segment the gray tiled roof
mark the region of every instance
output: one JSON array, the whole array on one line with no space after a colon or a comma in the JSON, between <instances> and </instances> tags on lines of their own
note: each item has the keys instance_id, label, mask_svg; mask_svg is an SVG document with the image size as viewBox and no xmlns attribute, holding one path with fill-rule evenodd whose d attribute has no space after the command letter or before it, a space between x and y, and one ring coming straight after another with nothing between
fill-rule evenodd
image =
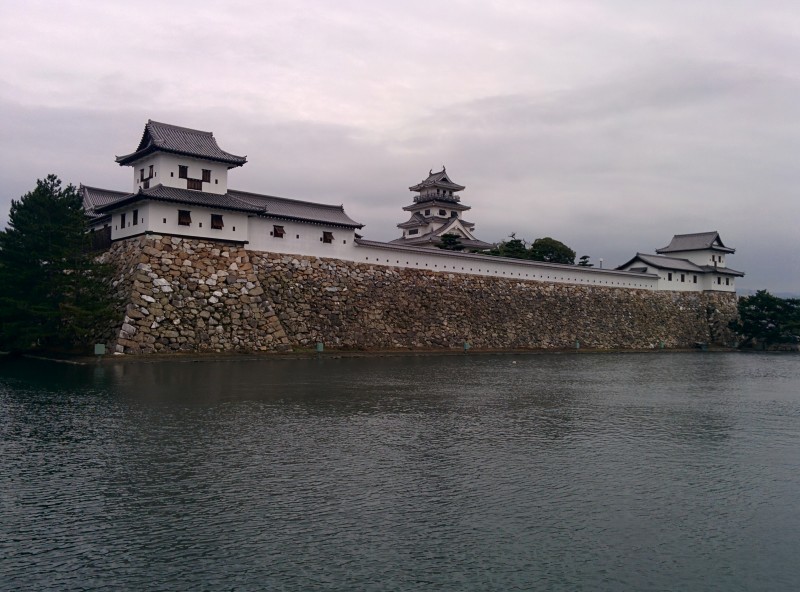
<instances>
[{"instance_id":1,"label":"gray tiled roof","mask_svg":"<svg viewBox=\"0 0 800 592\"><path fill-rule=\"evenodd\" d=\"M412 191L420 191L424 188L429 187L443 187L457 192L466 188L453 182L452 181L447 173L445 167L440 172L435 173L431 170L428 177L420 183L409 188Z\"/></svg>"},{"instance_id":2,"label":"gray tiled roof","mask_svg":"<svg viewBox=\"0 0 800 592\"><path fill-rule=\"evenodd\" d=\"M154 200L223 209L250 212L256 214L259 210L249 205L231 198L226 194L219 194L169 187L158 184L148 189L144 189L136 193L130 193L115 201L107 203L97 208L98 212L107 212L133 202L150 199Z\"/></svg>"},{"instance_id":3,"label":"gray tiled roof","mask_svg":"<svg viewBox=\"0 0 800 592\"><path fill-rule=\"evenodd\" d=\"M685 259L656 255L637 253L636 256L626 263L618 267L617 269L625 267L638 260L658 269L666 269L696 273L705 273L703 267L697 265Z\"/></svg>"},{"instance_id":4,"label":"gray tiled roof","mask_svg":"<svg viewBox=\"0 0 800 592\"><path fill-rule=\"evenodd\" d=\"M663 253L710 249L731 253L735 252L735 249L726 247L722 242L717 231L710 231L701 233L674 235L669 245L660 249L656 249L656 253Z\"/></svg>"},{"instance_id":5,"label":"gray tiled roof","mask_svg":"<svg viewBox=\"0 0 800 592\"><path fill-rule=\"evenodd\" d=\"M399 245L408 245L413 246L437 244L443 234L447 234L446 230L449 224L447 224L437 229L421 235L401 237L393 240L388 244ZM476 239L461 238L461 244L468 248L481 249L490 249L495 245ZM466 227L471 229L471 225Z\"/></svg>"},{"instance_id":6,"label":"gray tiled roof","mask_svg":"<svg viewBox=\"0 0 800 592\"><path fill-rule=\"evenodd\" d=\"M130 194L124 192L116 191L80 185L79 189L79 193L82 197L84 210L87 215L92 218L102 217L104 215L98 213L95 209L118 200Z\"/></svg>"},{"instance_id":7,"label":"gray tiled roof","mask_svg":"<svg viewBox=\"0 0 800 592\"><path fill-rule=\"evenodd\" d=\"M471 206L466 206L455 201L455 195L452 199L439 196L433 196L428 199L416 201L411 205L401 208L406 211L419 211L438 207L461 211L466 211L471 209Z\"/></svg>"},{"instance_id":8,"label":"gray tiled roof","mask_svg":"<svg viewBox=\"0 0 800 592\"><path fill-rule=\"evenodd\" d=\"M734 276L743 277L746 273L729 268L716 266L718 267L710 266L706 265L701 267L708 273L717 273L723 275L730 275Z\"/></svg>"},{"instance_id":9,"label":"gray tiled roof","mask_svg":"<svg viewBox=\"0 0 800 592\"><path fill-rule=\"evenodd\" d=\"M437 245L440 241L439 236L434 232L412 237L402 237L391 241L387 244L402 246L400 245L411 246ZM462 238L460 242L465 248L482 250L491 249L495 245L478 240Z\"/></svg>"},{"instance_id":10,"label":"gray tiled roof","mask_svg":"<svg viewBox=\"0 0 800 592\"><path fill-rule=\"evenodd\" d=\"M422 226L432 222L436 222L447 225L455 218L450 217L430 216L427 217L422 215L417 212L407 221L396 226L399 228L412 228ZM458 221L464 226L471 230L474 228L475 224L459 218Z\"/></svg>"},{"instance_id":11,"label":"gray tiled roof","mask_svg":"<svg viewBox=\"0 0 800 592\"><path fill-rule=\"evenodd\" d=\"M631 265L637 262L641 262L658 269L664 269L682 272L688 272L697 274L716 273L722 275L728 275L740 277L745 276L744 272L725 267L705 265L701 266L693 263L686 259L671 257L660 255L653 255L637 253L636 256L624 264L617 267L618 270ZM640 269L640 267L631 267L626 271L634 271Z\"/></svg>"},{"instance_id":12,"label":"gray tiled roof","mask_svg":"<svg viewBox=\"0 0 800 592\"><path fill-rule=\"evenodd\" d=\"M230 190L227 195L240 202L259 209L260 213L267 216L306 221L352 228L362 228L363 224L356 222L345 213L342 205L337 206L246 192Z\"/></svg>"},{"instance_id":13,"label":"gray tiled roof","mask_svg":"<svg viewBox=\"0 0 800 592\"><path fill-rule=\"evenodd\" d=\"M128 165L152 153L160 151L220 162L227 164L230 168L240 166L246 163L246 157L234 155L224 151L219 147L212 133L148 120L141 140L135 152L127 155L117 157L115 161L122 165Z\"/></svg>"},{"instance_id":14,"label":"gray tiled roof","mask_svg":"<svg viewBox=\"0 0 800 592\"><path fill-rule=\"evenodd\" d=\"M425 217L417 212L412 215L409 220L403 223L397 225L398 228L411 228L423 225L427 223L427 221Z\"/></svg>"},{"instance_id":15,"label":"gray tiled roof","mask_svg":"<svg viewBox=\"0 0 800 592\"><path fill-rule=\"evenodd\" d=\"M216 209L239 211L257 215L351 228L360 228L364 225L351 219L344 211L343 207L231 190L226 195L164 186L160 184L133 194L91 188L94 195L105 196L105 202L93 208L96 213L105 213L133 202L151 199L153 200L200 206Z\"/></svg>"}]
</instances>

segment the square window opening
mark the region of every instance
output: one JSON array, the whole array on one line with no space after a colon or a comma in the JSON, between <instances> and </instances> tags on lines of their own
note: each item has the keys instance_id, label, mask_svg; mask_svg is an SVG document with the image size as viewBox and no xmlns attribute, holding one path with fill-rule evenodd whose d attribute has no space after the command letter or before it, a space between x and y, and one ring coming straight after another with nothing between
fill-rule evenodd
<instances>
[{"instance_id":1,"label":"square window opening","mask_svg":"<svg viewBox=\"0 0 800 592\"><path fill-rule=\"evenodd\" d=\"M211 214L211 229L223 229L224 226L223 221L223 216L219 214Z\"/></svg>"},{"instance_id":2,"label":"square window opening","mask_svg":"<svg viewBox=\"0 0 800 592\"><path fill-rule=\"evenodd\" d=\"M182 226L191 226L191 212L187 210L178 210L178 224Z\"/></svg>"}]
</instances>

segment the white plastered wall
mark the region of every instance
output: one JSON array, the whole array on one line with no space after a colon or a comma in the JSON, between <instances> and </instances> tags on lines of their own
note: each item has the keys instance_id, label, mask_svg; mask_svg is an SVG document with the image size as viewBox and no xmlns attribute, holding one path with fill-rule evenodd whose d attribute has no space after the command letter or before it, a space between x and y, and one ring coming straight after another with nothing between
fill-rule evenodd
<instances>
[{"instance_id":1,"label":"white plastered wall","mask_svg":"<svg viewBox=\"0 0 800 592\"><path fill-rule=\"evenodd\" d=\"M210 208L154 201L150 203L152 221L147 229L160 234L173 234L206 238L220 240L244 242L248 241L248 218L247 214L223 210L217 210ZM179 218L178 210L188 210L191 215L191 224L187 226L178 224ZM212 229L211 224L211 218L212 214L222 215L223 223L223 229Z\"/></svg>"},{"instance_id":2,"label":"white plastered wall","mask_svg":"<svg viewBox=\"0 0 800 592\"><path fill-rule=\"evenodd\" d=\"M421 269L437 272L458 273L496 277L517 278L523 280L651 290L657 289L659 279L638 274L573 266L559 266L532 262L516 261L494 257L457 253L436 249L422 249L404 250L389 246L368 246L355 243L353 230L275 219L250 217L248 250L331 258L382 266ZM326 230L333 233L334 239L331 244L325 244L319 239ZM283 238L274 237L274 225L283 226L285 233Z\"/></svg>"},{"instance_id":3,"label":"white plastered wall","mask_svg":"<svg viewBox=\"0 0 800 592\"><path fill-rule=\"evenodd\" d=\"M228 241L246 242L248 234L248 222L246 214L181 204L151 201L138 203L113 213L111 225L112 231L112 240L121 239L146 232L177 235ZM178 210L186 210L190 212L191 224L187 226L178 224ZM223 228L214 230L211 226L211 214L222 214ZM133 224L133 210L138 210L138 224ZM121 228L121 220L123 212L125 216L125 227Z\"/></svg>"},{"instance_id":4,"label":"white plastered wall","mask_svg":"<svg viewBox=\"0 0 800 592\"><path fill-rule=\"evenodd\" d=\"M273 218L265 218L250 216L248 229L249 241L248 248L253 250L336 258L351 260L355 237L353 229L292 221ZM281 239L275 235L274 229L276 225L284 227L284 235ZM324 231L332 234L332 240L329 244L322 240Z\"/></svg>"},{"instance_id":5,"label":"white plastered wall","mask_svg":"<svg viewBox=\"0 0 800 592\"><path fill-rule=\"evenodd\" d=\"M437 272L458 273L496 277L514 278L530 281L536 281L653 290L657 289L658 279L638 274L573 266L558 266L535 262L517 261L483 255L460 254L439 249L421 250L403 250L390 247L381 247L357 245L352 253L354 261L370 264L420 269Z\"/></svg>"},{"instance_id":6,"label":"white plastered wall","mask_svg":"<svg viewBox=\"0 0 800 592\"><path fill-rule=\"evenodd\" d=\"M136 203L122 210L113 213L110 224L112 235L112 240L120 239L146 232L148 229L147 225L150 219L150 203ZM137 224L134 224L134 212L137 212L136 220ZM125 223L123 228L122 221L123 213L125 218Z\"/></svg>"},{"instance_id":7,"label":"white plastered wall","mask_svg":"<svg viewBox=\"0 0 800 592\"><path fill-rule=\"evenodd\" d=\"M668 256L677 258L686 259L697 265L703 266L707 265L714 266L715 264L719 267L726 267L725 263L726 255L717 251L709 249L704 250L682 251L667 253Z\"/></svg>"},{"instance_id":8,"label":"white plastered wall","mask_svg":"<svg viewBox=\"0 0 800 592\"><path fill-rule=\"evenodd\" d=\"M227 193L227 177L228 171L227 164L164 153L155 153L131 165L133 169L133 192L137 192L140 188L144 189L146 184L150 187L160 184L169 187L187 189L187 179L179 178L179 165L188 166L188 178L202 180L202 169L211 170L211 181L202 183L202 192L221 194ZM149 184L141 181L141 170L144 169L144 176L148 177L150 164L154 167L153 177L148 179Z\"/></svg>"}]
</instances>

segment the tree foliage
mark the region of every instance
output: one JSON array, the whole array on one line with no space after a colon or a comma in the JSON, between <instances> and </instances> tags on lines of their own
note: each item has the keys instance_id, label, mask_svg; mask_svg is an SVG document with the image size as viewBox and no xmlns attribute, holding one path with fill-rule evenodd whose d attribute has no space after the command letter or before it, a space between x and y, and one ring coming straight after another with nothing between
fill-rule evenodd
<instances>
[{"instance_id":1,"label":"tree foliage","mask_svg":"<svg viewBox=\"0 0 800 592\"><path fill-rule=\"evenodd\" d=\"M73 185L62 188L60 180L53 174L42 180L38 180L34 190L11 202L8 228L0 232L0 348L13 351L39 349L71 349L87 345L96 326L106 323L112 310L106 288L107 269L95 263L90 251L90 242L80 196Z\"/></svg>"},{"instance_id":2,"label":"tree foliage","mask_svg":"<svg viewBox=\"0 0 800 592\"><path fill-rule=\"evenodd\" d=\"M515 233L511 233L508 240L501 242L488 252L490 255L513 258L520 259L530 259L525 241L516 238Z\"/></svg>"},{"instance_id":3,"label":"tree foliage","mask_svg":"<svg viewBox=\"0 0 800 592\"><path fill-rule=\"evenodd\" d=\"M461 242L461 237L457 234L452 233L448 233L441 236L441 239L438 245L439 248L447 250L460 251L464 249L464 246Z\"/></svg>"},{"instance_id":4,"label":"tree foliage","mask_svg":"<svg viewBox=\"0 0 800 592\"><path fill-rule=\"evenodd\" d=\"M579 258L579 261L577 265L583 267L594 267L594 265L588 260L590 260L590 256L586 255L584 255Z\"/></svg>"},{"instance_id":5,"label":"tree foliage","mask_svg":"<svg viewBox=\"0 0 800 592\"><path fill-rule=\"evenodd\" d=\"M738 302L739 319L733 322L731 328L745 339L745 343L756 341L764 344L765 348L775 344L797 342L800 337L800 299L795 298L785 299L777 297L764 290L760 290L754 295L740 298Z\"/></svg>"},{"instance_id":6,"label":"tree foliage","mask_svg":"<svg viewBox=\"0 0 800 592\"><path fill-rule=\"evenodd\" d=\"M567 264L571 265L575 263L576 253L563 243L550 237L535 239L529 248L525 241L517 238L513 232L508 239L498 244L495 248L487 253L491 255L520 259Z\"/></svg>"},{"instance_id":7,"label":"tree foliage","mask_svg":"<svg viewBox=\"0 0 800 592\"><path fill-rule=\"evenodd\" d=\"M571 265L575 263L576 252L563 243L550 237L536 239L530 247L531 260L542 261L552 263L558 263Z\"/></svg>"}]
</instances>

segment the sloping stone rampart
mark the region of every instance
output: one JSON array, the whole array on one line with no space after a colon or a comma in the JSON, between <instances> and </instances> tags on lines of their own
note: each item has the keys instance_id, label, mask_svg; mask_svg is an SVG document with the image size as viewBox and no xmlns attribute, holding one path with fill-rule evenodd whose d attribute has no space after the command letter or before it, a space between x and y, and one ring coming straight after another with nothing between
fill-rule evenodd
<instances>
[{"instance_id":1,"label":"sloping stone rampart","mask_svg":"<svg viewBox=\"0 0 800 592\"><path fill-rule=\"evenodd\" d=\"M260 279L247 251L241 247L174 237L146 236L116 242L103 257L117 269L112 288L124 308L122 324L112 337L115 352L124 353L152 353L176 351L272 351L290 348L290 343L264 293Z\"/></svg>"},{"instance_id":2,"label":"sloping stone rampart","mask_svg":"<svg viewBox=\"0 0 800 592\"><path fill-rule=\"evenodd\" d=\"M466 340L475 349L559 348L582 347L607 349L665 347L689 347L698 342L728 342L727 322L736 315L736 294L671 292L546 283L363 264L338 260L255 252L222 244L172 237L148 236L116 242L105 257L119 269L113 287L126 308L120 326L115 328L114 345L117 352L150 353L177 351L278 351L293 348L311 348L320 341L328 348L368 349L423 348L461 348Z\"/></svg>"}]
</instances>

